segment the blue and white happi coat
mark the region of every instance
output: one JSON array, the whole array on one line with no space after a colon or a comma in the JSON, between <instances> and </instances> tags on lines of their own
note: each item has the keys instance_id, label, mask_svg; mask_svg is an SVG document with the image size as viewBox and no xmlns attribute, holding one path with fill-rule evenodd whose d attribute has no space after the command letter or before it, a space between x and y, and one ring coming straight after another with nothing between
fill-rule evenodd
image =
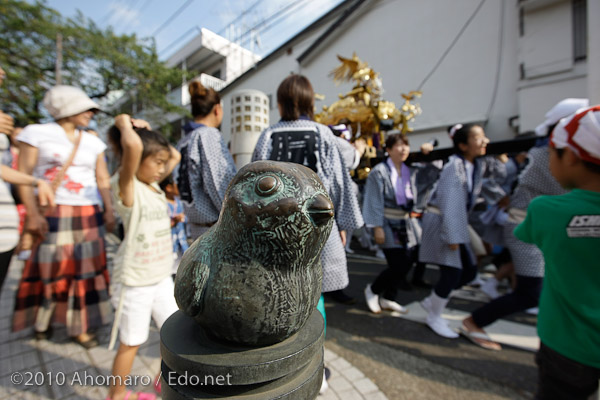
<instances>
[{"instance_id":1,"label":"blue and white happi coat","mask_svg":"<svg viewBox=\"0 0 600 400\"><path fill-rule=\"evenodd\" d=\"M209 229L210 224L214 224L218 219L227 188L237 171L232 157L226 146L219 130L200 124L196 124L197 128L181 139L177 146L182 156L178 172L177 183L187 219L190 236L194 240Z\"/></svg>"},{"instance_id":2,"label":"blue and white happi coat","mask_svg":"<svg viewBox=\"0 0 600 400\"><path fill-rule=\"evenodd\" d=\"M422 220L422 240L419 252L419 261L439 265L462 268L462 264L459 251L450 249L449 244L464 244L469 252L474 263L475 259L470 243L470 237L468 228L469 222L469 215L473 208L477 199L481 193L483 172L480 160L476 159L474 165L472 190L469 192L467 173L464 158L453 154L445 165L429 202L428 210L424 214Z\"/></svg>"},{"instance_id":3,"label":"blue and white happi coat","mask_svg":"<svg viewBox=\"0 0 600 400\"><path fill-rule=\"evenodd\" d=\"M391 179L391 172L389 167L385 161L378 163L370 172L365 185L363 199L363 217L368 228L379 226L383 227L385 235L385 241L381 248L392 248L405 247L401 244L396 242L394 234L392 230L392 225L401 222L396 219L386 218L384 215L384 209L394 209L404 211L410 213L413 208L412 204L416 204L418 193L415 181L416 177L415 170L411 169L410 185L413 196L413 198L409 205L403 207L397 204L396 195ZM407 239L406 247L409 249L419 244L421 240L421 228L419 222L416 218L405 218Z\"/></svg>"},{"instance_id":4,"label":"blue and white happi coat","mask_svg":"<svg viewBox=\"0 0 600 400\"><path fill-rule=\"evenodd\" d=\"M301 119L293 121L282 121L264 130L261 134L256 145L252 160L276 160L294 162L304 165L316 171L325 186L334 205L336 223L322 252L323 282L322 292L327 292L343 289L349 282L347 267L346 253L338 231L343 230L350 233L364 224L356 196L352 188L351 179L335 142L335 136L328 127L310 120Z\"/></svg>"},{"instance_id":5,"label":"blue and white happi coat","mask_svg":"<svg viewBox=\"0 0 600 400\"><path fill-rule=\"evenodd\" d=\"M510 199L509 214L512 208L518 209L525 213L531 200L542 195L560 195L568 192L560 186L549 170L549 148L545 146L532 148L528 153L528 164L519 176L517 185ZM505 243L510 252L517 275L532 277L543 277L545 270L543 255L537 246L523 242L516 238L513 233L519 222L510 219L503 228L504 238Z\"/></svg>"}]
</instances>

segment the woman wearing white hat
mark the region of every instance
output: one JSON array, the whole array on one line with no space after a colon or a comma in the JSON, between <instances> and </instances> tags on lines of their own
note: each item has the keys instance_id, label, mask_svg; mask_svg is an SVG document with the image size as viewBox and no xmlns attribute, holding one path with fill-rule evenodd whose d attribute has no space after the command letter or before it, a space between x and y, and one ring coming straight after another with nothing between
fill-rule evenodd
<instances>
[{"instance_id":1,"label":"woman wearing white hat","mask_svg":"<svg viewBox=\"0 0 600 400\"><path fill-rule=\"evenodd\" d=\"M56 207L44 210L39 208L35 200L33 187L20 187L20 194L27 211L25 230L36 238L30 259L26 263L18 289L13 320L14 332L35 324L36 339L47 339L52 333L51 322L59 322L66 325L68 336L88 349L99 343L87 331L109 322L111 310L108 289L109 274L106 266L105 227L110 231L115 223L109 189L109 176L104 156L105 144L95 136L81 129L87 127L99 105L92 100L79 88L63 85L54 87L46 93L43 104L56 122L27 126L17 138L20 142L19 170L49 182L55 192Z\"/></svg>"}]
</instances>

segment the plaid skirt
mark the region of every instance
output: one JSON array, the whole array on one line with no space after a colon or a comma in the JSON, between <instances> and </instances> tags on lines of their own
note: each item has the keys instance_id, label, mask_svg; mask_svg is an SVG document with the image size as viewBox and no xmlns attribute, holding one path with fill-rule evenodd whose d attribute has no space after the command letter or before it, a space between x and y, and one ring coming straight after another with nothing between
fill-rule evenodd
<instances>
[{"instance_id":1,"label":"plaid skirt","mask_svg":"<svg viewBox=\"0 0 600 400\"><path fill-rule=\"evenodd\" d=\"M52 322L58 322L66 325L68 336L77 336L91 329L110 322L112 312L108 290L109 286L109 275L106 263L103 214L98 206L78 206L58 205L46 217L50 228L43 242L33 247L30 259L26 262L16 296L16 301L12 324L13 331L18 331L34 324L37 331L45 331Z\"/></svg>"}]
</instances>

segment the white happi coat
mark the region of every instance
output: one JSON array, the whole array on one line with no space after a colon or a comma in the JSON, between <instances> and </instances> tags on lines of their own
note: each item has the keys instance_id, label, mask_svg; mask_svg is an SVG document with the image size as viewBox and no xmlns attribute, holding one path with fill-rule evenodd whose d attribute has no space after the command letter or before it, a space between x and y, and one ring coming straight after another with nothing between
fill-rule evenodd
<instances>
[{"instance_id":1,"label":"white happi coat","mask_svg":"<svg viewBox=\"0 0 600 400\"><path fill-rule=\"evenodd\" d=\"M385 241L381 248L393 248L404 247L395 242L393 232L390 225L393 221L384 217L384 208L401 209L403 208L397 205L396 198L396 194L391 179L389 166L383 161L376 165L370 172L367 179L364 191L363 202L363 216L365 223L368 227L374 227L379 226L383 227L385 235ZM406 218L407 240L406 247L409 249L419 244L421 240L421 228L419 222L416 218ZM417 190L415 182L415 170L410 169L411 173L410 181L413 197L413 204L417 204Z\"/></svg>"},{"instance_id":2,"label":"white happi coat","mask_svg":"<svg viewBox=\"0 0 600 400\"><path fill-rule=\"evenodd\" d=\"M327 292L342 289L347 286L349 282L345 250L338 231L343 230L350 233L364 224L356 196L352 188L352 182L335 142L335 136L328 127L313 121L300 119L293 121L281 121L263 131L256 145L252 160L272 160L295 161L315 170L325 186L334 205L336 225L334 224L329 238L323 249L321 260L323 269L323 282L322 291Z\"/></svg>"},{"instance_id":3,"label":"white happi coat","mask_svg":"<svg viewBox=\"0 0 600 400\"><path fill-rule=\"evenodd\" d=\"M465 244L474 263L475 258L471 249L468 227L469 214L474 206L475 202L481 191L483 171L479 160L475 159L473 178L473 189L469 194L465 161L457 155L452 155L442 170L440 177L429 204L439 210L439 214L427 210L423 216L422 221L423 234L419 254L419 261L439 265L462 268L462 264L459 250L451 250L449 244ZM470 200L470 209L466 208Z\"/></svg>"}]
</instances>

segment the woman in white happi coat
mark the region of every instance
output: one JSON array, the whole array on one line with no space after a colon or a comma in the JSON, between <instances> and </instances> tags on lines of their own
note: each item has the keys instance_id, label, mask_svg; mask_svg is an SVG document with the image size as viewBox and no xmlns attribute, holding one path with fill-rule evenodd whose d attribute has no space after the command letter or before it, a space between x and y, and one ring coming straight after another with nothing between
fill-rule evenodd
<instances>
[{"instance_id":1,"label":"woman in white happi coat","mask_svg":"<svg viewBox=\"0 0 600 400\"><path fill-rule=\"evenodd\" d=\"M406 309L395 301L398 287L407 287L406 276L414 261L415 250L420 241L421 233L420 225L416 217L411 215L416 199L417 192L415 181L415 173L404 163L410 154L410 146L407 138L399 133L388 135L385 146L389 158L375 166L369 174L365 187L363 202L363 215L366 225L374 229L374 239L384 252L388 265L387 269L381 272L374 281L365 288L365 296L368 308L375 313L379 313L382 309L406 313Z\"/></svg>"},{"instance_id":2,"label":"woman in white happi coat","mask_svg":"<svg viewBox=\"0 0 600 400\"><path fill-rule=\"evenodd\" d=\"M182 158L177 173L176 181L188 223L189 237L195 240L217 222L227 187L237 171L232 157L226 145L218 128L223 118L223 112L218 92L211 88L206 88L198 81L192 81L189 86L191 109L194 120L185 126L186 136L178 143L177 148Z\"/></svg>"},{"instance_id":3,"label":"woman in white happi coat","mask_svg":"<svg viewBox=\"0 0 600 400\"><path fill-rule=\"evenodd\" d=\"M349 174L335 142L336 138L328 127L313 121L314 107L314 92L308 79L300 75L290 75L280 85L277 92L277 99L281 120L261 133L253 155L253 160L272 160L298 163L310 168L318 174L329 194L334 205L336 222L322 253L323 281L322 292L330 292L345 288L349 282L346 256L344 248L347 232L360 228L364 223Z\"/></svg>"},{"instance_id":4,"label":"woman in white happi coat","mask_svg":"<svg viewBox=\"0 0 600 400\"><path fill-rule=\"evenodd\" d=\"M549 149L546 141L560 120L589 105L588 99L570 98L561 101L548 111L545 121L536 128L536 134L541 137L546 137L539 145L529 150L528 155L528 164L519 176L517 185L510 199L508 210L508 220L503 227L503 238L512 258L516 276L516 287L512 292L496 299L479 308L463 321L461 332L477 345L487 349L500 350L501 346L489 338L483 329L497 320L511 314L533 307L537 307L542 289L545 266L543 255L537 246L523 242L516 238L513 233L516 226L525 219L527 207L534 198L543 195L560 195L567 192L556 180L552 175L549 168Z\"/></svg>"},{"instance_id":5,"label":"woman in white happi coat","mask_svg":"<svg viewBox=\"0 0 600 400\"><path fill-rule=\"evenodd\" d=\"M478 157L485 155L488 140L481 126L472 124L458 124L449 129L449 133L453 141L456 154L452 155L443 169L438 182L422 220L423 235L419 253L419 261L438 265L440 269L440 277L431 294L420 303L428 313L426 323L438 335L449 338L455 338L459 335L450 329L441 315L448 301L451 291L474 279L477 272L476 262L471 246L472 229L469 225L469 214L472 210L481 190L483 172Z\"/></svg>"}]
</instances>

